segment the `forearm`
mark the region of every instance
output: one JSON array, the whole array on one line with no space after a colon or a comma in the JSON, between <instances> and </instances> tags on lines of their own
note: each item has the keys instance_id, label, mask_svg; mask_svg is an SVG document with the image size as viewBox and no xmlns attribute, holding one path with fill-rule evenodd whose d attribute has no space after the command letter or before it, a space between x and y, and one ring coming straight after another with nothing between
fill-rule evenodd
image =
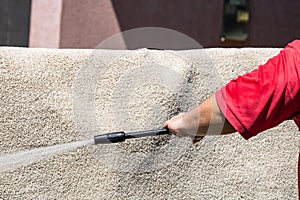
<instances>
[{"instance_id":1,"label":"forearm","mask_svg":"<svg viewBox=\"0 0 300 200\"><path fill-rule=\"evenodd\" d=\"M198 110L199 114L198 134L197 135L201 136L210 135L214 135L227 134L231 133L236 132L236 131L228 121L227 121L222 112L221 112L216 100L215 95L213 95L210 97L202 103L195 108L194 109ZM187 112L187 115L192 115L195 113L193 112Z\"/></svg>"},{"instance_id":2,"label":"forearm","mask_svg":"<svg viewBox=\"0 0 300 200\"><path fill-rule=\"evenodd\" d=\"M202 103L193 109L188 112L182 113L174 117L166 122L165 126L169 128L171 132L175 134L180 137L191 137L196 142L200 140L203 136L208 135L216 135L232 133L236 131L225 118L218 106L214 95L213 95Z\"/></svg>"}]
</instances>

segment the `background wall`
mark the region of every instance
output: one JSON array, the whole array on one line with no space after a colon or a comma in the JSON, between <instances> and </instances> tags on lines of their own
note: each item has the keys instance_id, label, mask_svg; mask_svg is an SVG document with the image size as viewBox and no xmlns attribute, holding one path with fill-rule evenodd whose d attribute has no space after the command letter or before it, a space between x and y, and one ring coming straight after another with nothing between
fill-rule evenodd
<instances>
[{"instance_id":1,"label":"background wall","mask_svg":"<svg viewBox=\"0 0 300 200\"><path fill-rule=\"evenodd\" d=\"M130 0L125 2L121 0L105 0L101 1L95 0L62 0L61 3L60 11L55 18L59 17L60 23L56 25L60 31L59 44L59 48L93 48L107 38L117 33L135 28L146 27L160 27L175 30L187 35L194 39L204 47L237 47L248 46L271 47L283 47L290 41L300 37L300 28L299 15L300 3L296 0L290 0L288 3L280 0L264 0L266 1L254 0L248 1L248 7L250 14L250 19L248 25L248 39L244 42L235 42L231 41L221 42L220 38L222 34L223 20L223 11L224 1L212 0L190 0L182 1L178 0L166 1L153 0L153 1ZM38 28L43 24L53 26L53 18L44 17L45 13L49 12L53 12L38 6L42 2L34 0L31 20L35 22L31 26L31 47L46 47L51 40L47 41L38 39L44 37L52 31ZM51 4L49 0L45 3Z\"/></svg>"},{"instance_id":2,"label":"background wall","mask_svg":"<svg viewBox=\"0 0 300 200\"><path fill-rule=\"evenodd\" d=\"M227 0L222 1L214 0L190 0L182 1L178 0L166 1L152 0L154 1L132 0L127 1L117 0L46 0L42 1L38 0L0 0L0 45L11 46L23 46L53 48L93 48L101 42L115 34L131 29L143 27L160 27L175 30L185 34L193 38L204 47L241 47L245 46L268 47L283 47L290 41L300 37L300 28L299 15L300 3L296 0L291 0L287 2L279 0L267 0L263 1L257 0L246 1L250 14L247 33L249 38L244 42L235 42L231 41L221 42L220 39L224 22L224 4ZM231 2L243 2L246 0L236 0Z\"/></svg>"},{"instance_id":3,"label":"background wall","mask_svg":"<svg viewBox=\"0 0 300 200\"><path fill-rule=\"evenodd\" d=\"M214 49L181 51L175 52L171 51L141 50L136 51L76 50L59 50L8 48L1 47L0 52L0 153L0 199L37 199L42 198L73 199L297 199L297 163L299 148L299 132L294 122L286 122L247 141L238 134L206 137L193 147L188 139L165 136L132 140L119 144L101 145L95 146L86 141L92 139L93 135L107 132L152 129L161 127L164 121L171 116L197 104L209 96L219 87L231 79L255 68L272 56L278 53L280 49Z\"/></svg>"}]
</instances>

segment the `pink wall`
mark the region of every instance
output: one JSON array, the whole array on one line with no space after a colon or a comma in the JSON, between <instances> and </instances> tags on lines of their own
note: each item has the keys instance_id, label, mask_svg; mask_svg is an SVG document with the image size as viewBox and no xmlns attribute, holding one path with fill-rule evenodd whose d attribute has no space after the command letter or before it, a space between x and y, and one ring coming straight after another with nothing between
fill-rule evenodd
<instances>
[{"instance_id":1,"label":"pink wall","mask_svg":"<svg viewBox=\"0 0 300 200\"><path fill-rule=\"evenodd\" d=\"M60 48L60 40L61 22L62 4L62 0L32 0L30 31L29 46L32 47Z\"/></svg>"},{"instance_id":2,"label":"pink wall","mask_svg":"<svg viewBox=\"0 0 300 200\"><path fill-rule=\"evenodd\" d=\"M65 48L94 48L98 43L115 34L120 32L118 21L116 17L110 0L36 0L32 0L32 7L31 21L30 34L30 47L42 47Z\"/></svg>"},{"instance_id":3,"label":"pink wall","mask_svg":"<svg viewBox=\"0 0 300 200\"><path fill-rule=\"evenodd\" d=\"M69 0L63 0L63 5L61 34L60 47L65 48L93 48L102 41L111 36L121 31L112 5L110 0Z\"/></svg>"}]
</instances>

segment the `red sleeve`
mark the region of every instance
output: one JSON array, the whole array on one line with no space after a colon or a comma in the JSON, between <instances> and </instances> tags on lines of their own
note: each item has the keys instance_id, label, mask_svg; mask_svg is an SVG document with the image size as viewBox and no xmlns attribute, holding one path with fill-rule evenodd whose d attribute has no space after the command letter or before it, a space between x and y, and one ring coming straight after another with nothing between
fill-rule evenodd
<instances>
[{"instance_id":1,"label":"red sleeve","mask_svg":"<svg viewBox=\"0 0 300 200\"><path fill-rule=\"evenodd\" d=\"M298 126L300 126L299 120L300 102L300 41L297 40L291 43L286 47L276 56L267 61L267 63L259 67L259 68L236 79L231 81L225 86L216 92L216 96L217 102L222 112L226 118L237 131L246 139L247 139L263 131L273 127L288 119L294 118Z\"/></svg>"}]
</instances>

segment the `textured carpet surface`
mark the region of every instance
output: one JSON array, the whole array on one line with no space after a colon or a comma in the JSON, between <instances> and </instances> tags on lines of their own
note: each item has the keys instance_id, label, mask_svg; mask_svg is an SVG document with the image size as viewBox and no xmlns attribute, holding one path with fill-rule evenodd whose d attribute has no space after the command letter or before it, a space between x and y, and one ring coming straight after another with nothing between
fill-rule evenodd
<instances>
[{"instance_id":1,"label":"textured carpet surface","mask_svg":"<svg viewBox=\"0 0 300 200\"><path fill-rule=\"evenodd\" d=\"M194 146L190 140L169 136L163 136L131 140L119 144L97 145L87 144L93 135L114 131L129 131L160 128L166 119L180 112L188 110L202 101L227 82L232 79L256 68L278 53L281 49L257 49L253 48L233 49L217 49L174 51L160 51L144 49L133 51L87 50L64 50L11 48L1 47L0 55L0 199L293 199L297 199L297 163L299 148L299 132L292 121L288 121L253 138L245 140L237 133L225 136L208 136Z\"/></svg>"}]
</instances>

